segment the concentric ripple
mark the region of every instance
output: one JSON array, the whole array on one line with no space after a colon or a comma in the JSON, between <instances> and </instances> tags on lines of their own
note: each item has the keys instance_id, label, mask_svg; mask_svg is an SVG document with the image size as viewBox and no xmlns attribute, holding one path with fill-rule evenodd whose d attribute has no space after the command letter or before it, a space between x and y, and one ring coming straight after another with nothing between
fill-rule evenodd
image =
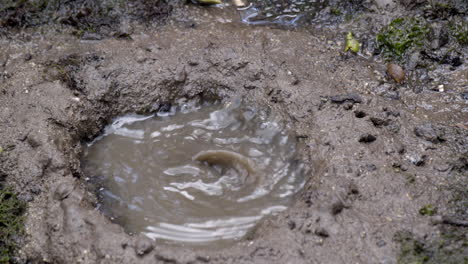
<instances>
[{"instance_id":1,"label":"concentric ripple","mask_svg":"<svg viewBox=\"0 0 468 264\"><path fill-rule=\"evenodd\" d=\"M291 197L303 186L303 165L298 161L295 138L289 135L283 126L265 111L242 105L239 99L228 103L201 104L196 100L182 102L168 111L149 116L128 115L115 119L96 140L89 144L84 153L84 170L98 187L101 211L132 233L142 233L153 239L201 244L222 240L232 241L240 239L263 217L284 210L291 201Z\"/></svg>"}]
</instances>

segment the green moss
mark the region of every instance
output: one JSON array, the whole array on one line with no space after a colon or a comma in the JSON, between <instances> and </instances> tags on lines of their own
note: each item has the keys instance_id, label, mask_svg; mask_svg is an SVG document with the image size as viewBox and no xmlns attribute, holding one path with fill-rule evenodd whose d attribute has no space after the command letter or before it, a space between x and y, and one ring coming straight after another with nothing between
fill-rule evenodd
<instances>
[{"instance_id":1,"label":"green moss","mask_svg":"<svg viewBox=\"0 0 468 264\"><path fill-rule=\"evenodd\" d=\"M419 210L419 212L421 215L425 215L432 216L436 214L437 210L437 208L432 205L427 205L423 207Z\"/></svg>"},{"instance_id":2,"label":"green moss","mask_svg":"<svg viewBox=\"0 0 468 264\"><path fill-rule=\"evenodd\" d=\"M383 28L377 36L376 39L378 47L382 50L384 57L388 59L392 59L401 60L403 57L409 50L422 46L424 40L426 39L429 29L425 21L417 18L397 18L388 25Z\"/></svg>"},{"instance_id":3,"label":"green moss","mask_svg":"<svg viewBox=\"0 0 468 264\"><path fill-rule=\"evenodd\" d=\"M464 233L456 229L443 229L441 239L434 241L422 241L415 238L411 232L405 231L397 232L394 237L394 240L400 244L400 253L397 260L397 264L452 264L467 263L467 259L464 254L466 248L463 244L463 240L465 240Z\"/></svg>"},{"instance_id":4,"label":"green moss","mask_svg":"<svg viewBox=\"0 0 468 264\"><path fill-rule=\"evenodd\" d=\"M13 254L18 245L16 240L20 237L23 232L24 222L24 218L23 214L26 207L25 203L19 200L16 195L11 188L4 188L0 187L0 257L0 263L10 263Z\"/></svg>"},{"instance_id":5,"label":"green moss","mask_svg":"<svg viewBox=\"0 0 468 264\"><path fill-rule=\"evenodd\" d=\"M340 9L333 7L335 8L331 8L330 12L331 14L336 16L340 16L342 13Z\"/></svg>"},{"instance_id":6,"label":"green moss","mask_svg":"<svg viewBox=\"0 0 468 264\"><path fill-rule=\"evenodd\" d=\"M460 44L464 45L468 45L468 21L461 19L453 19L449 24L449 30L451 34Z\"/></svg>"}]
</instances>

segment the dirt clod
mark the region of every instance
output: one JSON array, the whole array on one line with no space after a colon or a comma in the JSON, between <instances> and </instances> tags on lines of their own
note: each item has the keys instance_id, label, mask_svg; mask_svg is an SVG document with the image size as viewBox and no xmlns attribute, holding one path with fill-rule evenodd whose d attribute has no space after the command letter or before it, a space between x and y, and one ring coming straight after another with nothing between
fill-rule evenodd
<instances>
[{"instance_id":1,"label":"dirt clod","mask_svg":"<svg viewBox=\"0 0 468 264\"><path fill-rule=\"evenodd\" d=\"M361 135L358 140L361 143L370 143L374 142L377 138L377 137L371 134L365 133L366 134Z\"/></svg>"},{"instance_id":2,"label":"dirt clod","mask_svg":"<svg viewBox=\"0 0 468 264\"><path fill-rule=\"evenodd\" d=\"M153 250L154 248L154 246L153 241L148 238L144 236L141 236L137 238L134 248L135 248L135 252L138 256L142 256L147 254Z\"/></svg>"}]
</instances>

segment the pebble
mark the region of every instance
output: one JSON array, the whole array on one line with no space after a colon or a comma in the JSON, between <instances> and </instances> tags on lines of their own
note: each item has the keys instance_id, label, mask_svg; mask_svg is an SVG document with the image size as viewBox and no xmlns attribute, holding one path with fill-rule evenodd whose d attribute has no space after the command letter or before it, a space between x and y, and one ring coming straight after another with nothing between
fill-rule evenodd
<instances>
[{"instance_id":1,"label":"pebble","mask_svg":"<svg viewBox=\"0 0 468 264\"><path fill-rule=\"evenodd\" d=\"M153 250L154 248L153 241L146 237L140 236L135 243L135 251L138 256L142 256L147 254Z\"/></svg>"},{"instance_id":2,"label":"pebble","mask_svg":"<svg viewBox=\"0 0 468 264\"><path fill-rule=\"evenodd\" d=\"M416 136L424 139L430 142L435 143L439 143L445 141L444 137L443 132L436 129L433 125L428 123L429 124L423 124L418 126L414 128L414 132Z\"/></svg>"},{"instance_id":3,"label":"pebble","mask_svg":"<svg viewBox=\"0 0 468 264\"><path fill-rule=\"evenodd\" d=\"M392 79L396 81L394 82L401 83L405 80L405 72L402 67L398 65L393 63L389 63L387 66L387 72Z\"/></svg>"},{"instance_id":4,"label":"pebble","mask_svg":"<svg viewBox=\"0 0 468 264\"><path fill-rule=\"evenodd\" d=\"M62 183L56 187L54 194L54 198L58 200L62 200L66 199L73 190L75 186L69 183Z\"/></svg>"},{"instance_id":5,"label":"pebble","mask_svg":"<svg viewBox=\"0 0 468 264\"><path fill-rule=\"evenodd\" d=\"M371 143L375 141L376 140L376 136L375 136L371 134L366 133L366 134L361 135L358 141L361 143Z\"/></svg>"},{"instance_id":6,"label":"pebble","mask_svg":"<svg viewBox=\"0 0 468 264\"><path fill-rule=\"evenodd\" d=\"M321 227L320 227L316 229L315 228L314 234L318 235L316 236L325 237L329 237L329 233L328 232L325 228Z\"/></svg>"}]
</instances>

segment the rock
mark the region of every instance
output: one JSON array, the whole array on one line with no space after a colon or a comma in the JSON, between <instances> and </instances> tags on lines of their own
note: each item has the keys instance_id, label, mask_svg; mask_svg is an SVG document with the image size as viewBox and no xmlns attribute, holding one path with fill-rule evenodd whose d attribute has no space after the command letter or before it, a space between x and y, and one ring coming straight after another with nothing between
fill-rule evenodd
<instances>
[{"instance_id":1,"label":"rock","mask_svg":"<svg viewBox=\"0 0 468 264\"><path fill-rule=\"evenodd\" d=\"M424 139L430 142L435 143L439 143L445 141L444 137L444 133L438 129L437 129L431 124L427 123L416 127L414 128L414 132L416 136Z\"/></svg>"},{"instance_id":2,"label":"rock","mask_svg":"<svg viewBox=\"0 0 468 264\"><path fill-rule=\"evenodd\" d=\"M467 100L468 100L468 91L464 91L466 92L462 92L460 95L462 99Z\"/></svg>"},{"instance_id":3,"label":"rock","mask_svg":"<svg viewBox=\"0 0 468 264\"><path fill-rule=\"evenodd\" d=\"M386 244L386 242L382 240L380 240L375 244L379 247L384 247Z\"/></svg>"},{"instance_id":4,"label":"rock","mask_svg":"<svg viewBox=\"0 0 468 264\"><path fill-rule=\"evenodd\" d=\"M81 38L83 40L101 40L102 38L103 37L99 34L90 32L85 32Z\"/></svg>"},{"instance_id":5,"label":"rock","mask_svg":"<svg viewBox=\"0 0 468 264\"><path fill-rule=\"evenodd\" d=\"M329 237L329 233L328 232L325 228L321 227L320 227L316 229L315 228L314 234L318 236L324 237L326 237L324 238Z\"/></svg>"},{"instance_id":6,"label":"rock","mask_svg":"<svg viewBox=\"0 0 468 264\"><path fill-rule=\"evenodd\" d=\"M370 117L370 120L375 127L379 127L386 126L389 124L388 120L382 118L376 117Z\"/></svg>"},{"instance_id":7,"label":"rock","mask_svg":"<svg viewBox=\"0 0 468 264\"><path fill-rule=\"evenodd\" d=\"M31 60L32 59L32 55L30 53L26 53L24 56L24 61L26 61L26 62Z\"/></svg>"},{"instance_id":8,"label":"rock","mask_svg":"<svg viewBox=\"0 0 468 264\"><path fill-rule=\"evenodd\" d=\"M361 143L371 143L375 141L376 139L376 137L374 135L366 133L366 134L361 135L358 141Z\"/></svg>"},{"instance_id":9,"label":"rock","mask_svg":"<svg viewBox=\"0 0 468 264\"><path fill-rule=\"evenodd\" d=\"M353 102L349 101L347 101L343 104L343 108L346 110L351 110L353 107Z\"/></svg>"},{"instance_id":10,"label":"rock","mask_svg":"<svg viewBox=\"0 0 468 264\"><path fill-rule=\"evenodd\" d=\"M396 81L394 82L401 83L405 80L405 72L402 67L401 67L398 65L393 63L389 63L387 66L387 72L392 79Z\"/></svg>"},{"instance_id":11,"label":"rock","mask_svg":"<svg viewBox=\"0 0 468 264\"><path fill-rule=\"evenodd\" d=\"M23 193L25 194L20 194L18 197L18 199L22 201L29 202L33 201L34 199L31 194L27 193Z\"/></svg>"},{"instance_id":12,"label":"rock","mask_svg":"<svg viewBox=\"0 0 468 264\"><path fill-rule=\"evenodd\" d=\"M54 198L58 200L62 200L66 199L69 195L74 189L74 185L69 183L60 183L55 190L54 194Z\"/></svg>"},{"instance_id":13,"label":"rock","mask_svg":"<svg viewBox=\"0 0 468 264\"><path fill-rule=\"evenodd\" d=\"M171 103L164 103L161 105L160 106L158 110L160 112L170 112L172 105Z\"/></svg>"},{"instance_id":14,"label":"rock","mask_svg":"<svg viewBox=\"0 0 468 264\"><path fill-rule=\"evenodd\" d=\"M42 190L41 191L41 187L37 186L33 186L30 188L30 192L37 195L38 194L40 194Z\"/></svg>"},{"instance_id":15,"label":"rock","mask_svg":"<svg viewBox=\"0 0 468 264\"><path fill-rule=\"evenodd\" d=\"M408 160L413 164L416 166L423 166L425 164L427 157L428 156L424 155L415 154L413 155L407 155Z\"/></svg>"},{"instance_id":16,"label":"rock","mask_svg":"<svg viewBox=\"0 0 468 264\"><path fill-rule=\"evenodd\" d=\"M399 92L396 86L388 83L384 83L384 84L378 86L373 89L373 92L378 95L389 99L395 100L399 100L400 98Z\"/></svg>"},{"instance_id":17,"label":"rock","mask_svg":"<svg viewBox=\"0 0 468 264\"><path fill-rule=\"evenodd\" d=\"M347 102L350 102L354 104L357 103L362 103L362 100L360 96L356 94L352 93L351 94L339 95L331 96L330 99L331 103L340 104Z\"/></svg>"},{"instance_id":18,"label":"rock","mask_svg":"<svg viewBox=\"0 0 468 264\"><path fill-rule=\"evenodd\" d=\"M294 230L296 227L296 222L292 220L288 221L288 226L290 230Z\"/></svg>"},{"instance_id":19,"label":"rock","mask_svg":"<svg viewBox=\"0 0 468 264\"><path fill-rule=\"evenodd\" d=\"M153 250L154 248L153 241L146 237L142 236L140 236L136 241L134 247L135 251L138 256L142 256L147 254Z\"/></svg>"},{"instance_id":20,"label":"rock","mask_svg":"<svg viewBox=\"0 0 468 264\"><path fill-rule=\"evenodd\" d=\"M36 136L29 134L31 135L28 135L26 140L29 145L33 148L37 148L37 147L41 146L41 142L36 138Z\"/></svg>"}]
</instances>

